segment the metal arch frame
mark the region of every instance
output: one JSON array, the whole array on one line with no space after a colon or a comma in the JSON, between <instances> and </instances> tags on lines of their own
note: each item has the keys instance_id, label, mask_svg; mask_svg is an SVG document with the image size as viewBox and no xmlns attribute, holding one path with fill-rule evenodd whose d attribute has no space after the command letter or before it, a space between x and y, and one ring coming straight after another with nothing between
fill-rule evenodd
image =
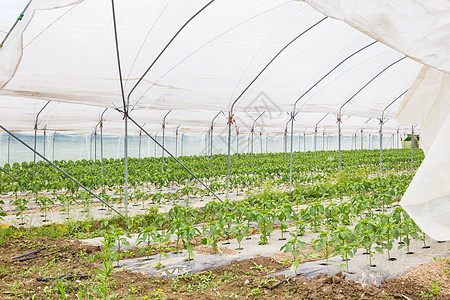
<instances>
[{"instance_id":1,"label":"metal arch frame","mask_svg":"<svg viewBox=\"0 0 450 300\"><path fill-rule=\"evenodd\" d=\"M126 216L128 213L128 129L129 107L130 99L131 95L147 74L162 55L179 34L191 21L211 4L216 0L210 1L186 21L183 25L175 34L165 46L139 79L127 95L127 99L125 101L125 94L124 90L121 66L119 47L119 42L118 38L117 29L115 9L114 0L111 0L112 12L113 25L115 40L116 56L117 60L118 72L120 81L121 95L123 106L125 139L124 140L125 171L125 210ZM164 166L164 157L163 162L162 169Z\"/></svg>"},{"instance_id":2,"label":"metal arch frame","mask_svg":"<svg viewBox=\"0 0 450 300\"><path fill-rule=\"evenodd\" d=\"M128 119L133 123L144 133L151 139L165 152L170 156L181 166L190 174L215 197L220 201L222 202L222 200L204 183L188 168L171 153L162 145L154 138L140 125L134 119L129 116L128 115Z\"/></svg>"},{"instance_id":3,"label":"metal arch frame","mask_svg":"<svg viewBox=\"0 0 450 300\"><path fill-rule=\"evenodd\" d=\"M179 156L183 156L183 148L184 138L185 132L183 132L181 136L180 150L181 154L180 152L181 155Z\"/></svg>"},{"instance_id":4,"label":"metal arch frame","mask_svg":"<svg viewBox=\"0 0 450 300\"><path fill-rule=\"evenodd\" d=\"M384 123L385 125L384 117L385 111L393 104L405 94L407 93L408 89L407 89L396 98L383 109L380 120L379 136L380 138L380 158L379 175L382 176L382 160L383 144L383 140L382 142L383 137L383 133L382 131Z\"/></svg>"},{"instance_id":5,"label":"metal arch frame","mask_svg":"<svg viewBox=\"0 0 450 300\"><path fill-rule=\"evenodd\" d=\"M251 168L253 168L253 160L254 142L254 131L255 125L259 118L260 119L265 113L265 111L263 111L253 122L251 130Z\"/></svg>"},{"instance_id":6,"label":"metal arch frame","mask_svg":"<svg viewBox=\"0 0 450 300\"><path fill-rule=\"evenodd\" d=\"M226 199L230 198L229 197L229 190L230 182L229 184L230 174L230 167L231 145L231 126L233 122L234 112L234 108L239 99L243 96L250 87L259 77L271 64L281 53L299 38L316 26L328 18L329 17L325 17L320 20L314 24L309 27L293 39L280 50L277 53L254 78L239 95L234 101L231 106L230 111L228 117L228 139L227 171L227 180Z\"/></svg>"},{"instance_id":7,"label":"metal arch frame","mask_svg":"<svg viewBox=\"0 0 450 300\"><path fill-rule=\"evenodd\" d=\"M19 16L13 24L9 31L7 33L6 31L6 36L5 36L0 44L0 49L1 49L9 36L14 28L17 26L18 22L22 20L22 19L25 14L25 13L32 1L33 0L30 0L26 5Z\"/></svg>"},{"instance_id":8,"label":"metal arch frame","mask_svg":"<svg viewBox=\"0 0 450 300\"><path fill-rule=\"evenodd\" d=\"M296 113L296 108L297 104L301 99L321 82L326 78L340 66L352 57L360 52L378 42L376 40L359 49L348 56L336 65L321 78L305 91L295 102L293 107L293 111L291 112L291 116L295 117ZM294 125L292 121L291 128L291 152L290 173L290 177L291 179L292 177L292 161L293 157L292 153L293 151L292 147L293 143L293 137ZM292 185L292 180L290 179L290 188ZM304 153L305 151L305 146L304 148ZM306 140L305 143L306 145Z\"/></svg>"},{"instance_id":9,"label":"metal arch frame","mask_svg":"<svg viewBox=\"0 0 450 300\"><path fill-rule=\"evenodd\" d=\"M37 115L36 115L34 127L34 151L36 151L37 143L37 137L38 121L39 117L43 110L47 107L50 102L49 100L39 111ZM33 169L33 182L36 178L36 152L34 152ZM30 2L31 4L31 1Z\"/></svg>"},{"instance_id":10,"label":"metal arch frame","mask_svg":"<svg viewBox=\"0 0 450 300\"><path fill-rule=\"evenodd\" d=\"M373 77L365 84L354 94L340 106L337 116L338 129L338 133L339 155L339 180L341 180L342 167L341 154L341 125L342 111L343 107L349 103L355 97L365 88L379 76L391 67L406 58L406 56L403 57L390 64L384 68Z\"/></svg>"}]
</instances>

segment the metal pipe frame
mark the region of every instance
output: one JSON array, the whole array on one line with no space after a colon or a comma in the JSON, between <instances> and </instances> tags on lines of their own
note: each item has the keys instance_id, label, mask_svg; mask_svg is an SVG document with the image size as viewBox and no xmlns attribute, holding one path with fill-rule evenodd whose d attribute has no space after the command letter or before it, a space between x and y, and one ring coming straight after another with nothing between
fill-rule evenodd
<instances>
[{"instance_id":1,"label":"metal pipe frame","mask_svg":"<svg viewBox=\"0 0 450 300\"><path fill-rule=\"evenodd\" d=\"M10 163L10 137L8 134L8 139L7 154L7 159L9 165Z\"/></svg>"},{"instance_id":2,"label":"metal pipe frame","mask_svg":"<svg viewBox=\"0 0 450 300\"><path fill-rule=\"evenodd\" d=\"M379 76L391 67L401 61L405 59L407 57L403 57L390 64L379 72L365 84L354 94L340 106L339 111L337 117L338 129L338 133L339 155L339 180L341 180L342 167L341 156L341 127L342 111L343 107L349 103L355 97L365 88Z\"/></svg>"},{"instance_id":3,"label":"metal pipe frame","mask_svg":"<svg viewBox=\"0 0 450 300\"><path fill-rule=\"evenodd\" d=\"M317 128L320 123L330 114L328 113L326 114L316 123L314 131L314 151L315 165L316 163L316 146L317 140L316 142L317 138Z\"/></svg>"},{"instance_id":4,"label":"metal pipe frame","mask_svg":"<svg viewBox=\"0 0 450 300\"><path fill-rule=\"evenodd\" d=\"M138 152L138 157L140 163L141 161L141 143L142 135L142 131L140 131L139 134ZM141 126L144 127L145 127L146 123L145 123Z\"/></svg>"},{"instance_id":5,"label":"metal pipe frame","mask_svg":"<svg viewBox=\"0 0 450 300\"><path fill-rule=\"evenodd\" d=\"M37 132L38 120L41 113L47 106L50 102L49 100L40 110L37 115L35 120L34 129L34 150L36 151L37 143ZM35 180L36 176L36 152L35 153L34 151L33 169L33 181Z\"/></svg>"},{"instance_id":6,"label":"metal pipe frame","mask_svg":"<svg viewBox=\"0 0 450 300\"><path fill-rule=\"evenodd\" d=\"M171 153L164 147L154 138L141 126L134 119L130 117L128 117L131 122L133 123L144 133L151 139L165 152L170 156L182 167L191 175L215 197L220 201L222 202L222 200L204 183L188 168Z\"/></svg>"},{"instance_id":7,"label":"metal pipe frame","mask_svg":"<svg viewBox=\"0 0 450 300\"><path fill-rule=\"evenodd\" d=\"M231 137L231 126L233 122L234 112L234 107L238 101L259 77L271 64L282 52L298 39L313 28L328 18L326 16L308 28L298 35L282 48L265 66L247 86L241 93L234 101L231 106L231 108L228 117L228 144L227 175L227 187L226 198L229 199L229 182L230 166L231 144L230 145Z\"/></svg>"},{"instance_id":8,"label":"metal pipe frame","mask_svg":"<svg viewBox=\"0 0 450 300\"><path fill-rule=\"evenodd\" d=\"M180 151L181 156L183 156L183 151L184 141L184 137L185 133L183 132L181 136L181 140Z\"/></svg>"},{"instance_id":9,"label":"metal pipe frame","mask_svg":"<svg viewBox=\"0 0 450 300\"><path fill-rule=\"evenodd\" d=\"M385 125L384 117L385 111L393 104L405 94L408 90L406 90L402 93L390 103L383 109L382 114L380 120L379 136L380 138L380 161L379 172L380 178L382 175L382 160L383 142L383 133L382 131L384 123Z\"/></svg>"},{"instance_id":10,"label":"metal pipe frame","mask_svg":"<svg viewBox=\"0 0 450 300\"><path fill-rule=\"evenodd\" d=\"M55 143L56 135L57 131L55 131L53 137L52 153L52 161L55 161Z\"/></svg>"},{"instance_id":11,"label":"metal pipe frame","mask_svg":"<svg viewBox=\"0 0 450 300\"><path fill-rule=\"evenodd\" d=\"M173 110L169 110L165 115L163 119L162 128L162 145L164 148L165 142L165 133L166 119L167 115ZM164 173L164 151L162 151L162 170Z\"/></svg>"},{"instance_id":12,"label":"metal pipe frame","mask_svg":"<svg viewBox=\"0 0 450 300\"><path fill-rule=\"evenodd\" d=\"M180 125L178 125L178 127L176 129L176 136L175 147L176 145L175 150L175 157L178 157L178 139L179 129Z\"/></svg>"},{"instance_id":13,"label":"metal pipe frame","mask_svg":"<svg viewBox=\"0 0 450 300\"><path fill-rule=\"evenodd\" d=\"M254 131L255 125L258 120L259 119L264 115L265 111L263 111L253 122L251 130L251 168L253 168L253 160L254 142Z\"/></svg>"},{"instance_id":14,"label":"metal pipe frame","mask_svg":"<svg viewBox=\"0 0 450 300\"><path fill-rule=\"evenodd\" d=\"M214 123L216 118L222 113L224 112L220 111L214 116L211 122L210 133L210 168L212 168L213 144L213 137Z\"/></svg>"},{"instance_id":15,"label":"metal pipe frame","mask_svg":"<svg viewBox=\"0 0 450 300\"><path fill-rule=\"evenodd\" d=\"M324 156L325 150L325 133L326 129L323 130L322 146L322 152Z\"/></svg>"},{"instance_id":16,"label":"metal pipe frame","mask_svg":"<svg viewBox=\"0 0 450 300\"><path fill-rule=\"evenodd\" d=\"M292 118L296 117L297 112L296 107L299 101L314 88L321 82L326 78L340 66L352 57L360 52L376 43L378 41L374 41L359 49L348 56L336 65L321 78L305 91L295 102L293 107L293 111L291 113ZM293 135L294 127L292 122L291 127L291 153L292 151L293 139ZM292 154L291 156L291 160L290 165L292 165ZM289 172L292 173L292 167ZM291 181L290 183L290 187L292 185ZM300 144L299 147L300 149ZM305 151L305 146L304 149Z\"/></svg>"},{"instance_id":17,"label":"metal pipe frame","mask_svg":"<svg viewBox=\"0 0 450 300\"><path fill-rule=\"evenodd\" d=\"M6 34L6 35L0 44L0 49L1 49L9 36L14 28L16 27L19 21L21 21L25 14L25 13L32 1L33 0L30 0L22 11L18 18L16 20L13 24L9 31Z\"/></svg>"},{"instance_id":18,"label":"metal pipe frame","mask_svg":"<svg viewBox=\"0 0 450 300\"><path fill-rule=\"evenodd\" d=\"M22 144L27 148L40 157L45 161L62 173L68 178L74 182L79 186L89 193L92 196L100 201L106 205L123 218L124 216L116 210L106 202L86 187L77 180L70 175L59 167L49 160L44 156L27 144L14 134L5 128L4 126L0 125L0 128L6 132L15 139Z\"/></svg>"},{"instance_id":19,"label":"metal pipe frame","mask_svg":"<svg viewBox=\"0 0 450 300\"><path fill-rule=\"evenodd\" d=\"M262 129L261 127L260 136L260 153L262 157L263 151L263 146L262 133Z\"/></svg>"},{"instance_id":20,"label":"metal pipe frame","mask_svg":"<svg viewBox=\"0 0 450 300\"><path fill-rule=\"evenodd\" d=\"M104 174L103 159L103 119L104 113L109 109L107 108L102 112L100 120L100 131L101 147L100 151L101 159L101 172L102 178Z\"/></svg>"}]
</instances>

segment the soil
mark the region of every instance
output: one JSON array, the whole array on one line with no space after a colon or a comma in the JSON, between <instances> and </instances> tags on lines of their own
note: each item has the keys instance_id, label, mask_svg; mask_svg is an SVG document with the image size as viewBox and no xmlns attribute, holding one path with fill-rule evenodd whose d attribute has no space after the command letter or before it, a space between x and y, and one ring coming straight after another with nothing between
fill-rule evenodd
<instances>
[{"instance_id":1,"label":"soil","mask_svg":"<svg viewBox=\"0 0 450 300\"><path fill-rule=\"evenodd\" d=\"M401 277L384 281L379 287L358 282L347 280L341 271L332 276L320 275L311 280L300 276L286 280L285 276L267 277L267 275L290 267L281 263L290 256L279 254L270 257L261 257L240 261L234 261L229 265L215 268L196 274L186 275L173 279L154 277L119 269L114 270L109 277L112 282L110 290L111 299L194 299L199 300L226 297L237 299L413 299L428 297L435 299L450 299L450 260L440 259L420 266ZM95 297L94 289L99 285L99 278L94 269L99 269L101 264L100 248L82 244L81 242L47 238L29 239L22 236L15 239L0 243L0 299L63 299L58 290L49 288L55 281L40 282L35 279L42 276L59 276L65 274L90 274L88 279L63 279L67 299L77 299L76 293L84 294L83 299L86 299L86 292ZM49 246L53 248L40 251L40 256L61 249L64 251L48 256L22 262L10 258ZM272 288L282 282L278 287ZM434 292L432 287L434 282Z\"/></svg>"}]
</instances>

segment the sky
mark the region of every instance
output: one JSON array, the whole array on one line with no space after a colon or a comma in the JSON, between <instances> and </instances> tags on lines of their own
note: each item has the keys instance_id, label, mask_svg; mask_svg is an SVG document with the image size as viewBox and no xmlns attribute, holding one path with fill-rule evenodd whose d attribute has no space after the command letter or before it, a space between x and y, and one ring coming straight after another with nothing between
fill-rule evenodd
<instances>
[{"instance_id":1,"label":"sky","mask_svg":"<svg viewBox=\"0 0 450 300\"><path fill-rule=\"evenodd\" d=\"M28 2L30 0L0 0L0 30L3 31L8 31L9 29Z\"/></svg>"}]
</instances>

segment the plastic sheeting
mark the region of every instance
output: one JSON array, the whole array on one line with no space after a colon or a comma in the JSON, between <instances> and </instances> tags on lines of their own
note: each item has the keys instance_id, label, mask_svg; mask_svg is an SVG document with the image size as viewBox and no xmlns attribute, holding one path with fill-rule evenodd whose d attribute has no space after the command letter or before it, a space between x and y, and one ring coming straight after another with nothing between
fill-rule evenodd
<instances>
[{"instance_id":1,"label":"plastic sheeting","mask_svg":"<svg viewBox=\"0 0 450 300\"><path fill-rule=\"evenodd\" d=\"M91 133L100 131L100 122L102 119L103 135L120 135L124 133L123 114L113 109L107 109L77 104L51 102L47 105L47 101L12 97L0 97L0 110L3 116L2 121L11 131L31 132L34 128L36 121L38 131L55 131L69 133ZM166 122L166 135L176 135L177 128L180 135L184 132L190 135L198 135L208 133L214 120L214 135L222 136L227 134L227 120L225 113L209 111L179 110L166 111L162 110L132 110L129 115L139 123L145 125L144 129L153 134L162 131L163 118L167 113ZM263 114L252 112L240 113L236 114L234 132L241 134L249 134L254 125L255 135L261 133L273 135L279 135L284 133L290 119L289 114L268 111ZM326 113L299 112L295 120L295 134L302 133L307 129L308 134L314 131L316 127L321 134L324 129L329 134L337 134L336 114ZM359 134L361 129L366 133L378 133L380 113L379 118L370 118L346 116L342 119L342 132L347 135ZM384 134L390 134L407 129L391 118L400 99L386 110L384 115L385 123L383 130ZM129 135L139 134L139 129L134 126L130 126ZM260 115L262 116L254 124L255 119ZM41 114L37 115L42 108Z\"/></svg>"},{"instance_id":2,"label":"plastic sheeting","mask_svg":"<svg viewBox=\"0 0 450 300\"><path fill-rule=\"evenodd\" d=\"M237 97L277 53L296 37L305 32L282 52L251 86L235 106L236 112L260 112L264 110L284 112L293 110L295 101L321 78L350 55L361 50L332 72L300 100L297 107L304 111L337 113L340 106L383 69L404 55L380 43L371 44L373 40L342 22L327 18L322 21L323 16L306 4L298 1L270 0L234 1L215 1L193 19L174 40L136 89L132 89L141 76L180 27L209 1L189 1L174 0L166 2L116 1L119 46L126 94L135 109L185 110L190 109L220 111L228 112ZM1 94L79 103L104 107L122 106L119 84L110 2L87 0L62 8L41 10L40 0L36 0L25 17L30 24L15 29L0 52L1 72L0 82ZM345 112L356 116L377 117L384 106L410 86L422 66L409 59L405 59L387 70L360 93L346 107ZM13 57L23 51L23 56ZM16 42L23 37L23 43Z\"/></svg>"}]
</instances>

